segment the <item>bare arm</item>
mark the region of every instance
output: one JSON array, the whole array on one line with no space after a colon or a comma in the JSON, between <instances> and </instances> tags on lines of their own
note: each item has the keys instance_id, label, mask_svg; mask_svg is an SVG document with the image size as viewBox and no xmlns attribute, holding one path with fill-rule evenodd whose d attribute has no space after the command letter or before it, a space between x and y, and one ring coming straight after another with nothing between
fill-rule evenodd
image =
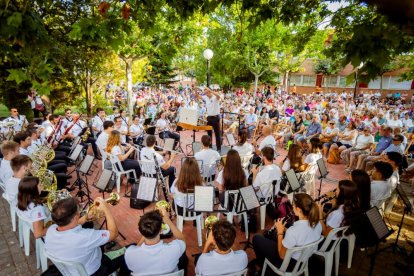
<instances>
[{"instance_id":1,"label":"bare arm","mask_svg":"<svg viewBox=\"0 0 414 276\"><path fill-rule=\"evenodd\" d=\"M102 198L98 197L99 198L96 198L94 202L99 202L98 205L99 205L97 208L102 211L104 212L107 223L107 229L110 233L109 241L113 241L118 235L118 229L115 221L109 209L108 205Z\"/></svg>"}]
</instances>

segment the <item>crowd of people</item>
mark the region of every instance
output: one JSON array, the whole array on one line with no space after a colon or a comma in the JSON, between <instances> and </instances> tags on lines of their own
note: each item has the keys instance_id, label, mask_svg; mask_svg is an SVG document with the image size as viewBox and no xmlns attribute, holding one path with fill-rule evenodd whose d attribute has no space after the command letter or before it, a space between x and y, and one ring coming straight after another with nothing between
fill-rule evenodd
<instances>
[{"instance_id":1,"label":"crowd of people","mask_svg":"<svg viewBox=\"0 0 414 276\"><path fill-rule=\"evenodd\" d=\"M235 223L221 220L214 224L205 242L202 254L196 257L195 272L199 275L215 275L233 273L248 268L251 274L259 272L266 258L276 266L280 266L289 249L311 243L327 236L332 229L344 226L351 226L354 219L373 206L389 210L396 200L395 191L402 176L411 179L414 175L414 168L408 161L414 152L413 139L413 110L412 99L399 97L383 98L373 92L360 95L354 100L349 92L337 93L290 94L265 88L252 95L241 90L224 92L192 87L160 90L147 88L133 90L136 100L134 114L128 116L126 110L117 105L109 116L102 107L96 108L96 115L88 122L77 113L67 108L63 117L45 112L42 124L30 123L12 107L7 122L14 121L13 126L3 124L1 131L5 137L12 131L11 141L3 141L1 148L0 179L5 188L4 196L20 215L32 224L35 238L44 238L46 252L57 259L81 263L89 275L108 275L119 268L120 275L128 275L132 272L142 275L160 275L183 269L187 272L186 237L174 224L165 208L145 213L139 220L137 231L143 236L139 241L127 247L124 255L111 259L101 252L102 245L115 240L119 233L117 225L105 201L98 197L94 202L107 221L107 230L91 229L89 214L81 216L78 202L73 198L59 200L50 211L41 198L42 186L38 178L31 175L32 155L40 145L48 144L55 152L55 158L46 166L57 175L59 189L73 189L68 181L67 168L71 165L69 157L73 143L81 144L86 152L90 146L96 159L103 159L104 168L112 169L114 160L119 161L124 170L133 170L138 180L144 169L140 161L149 162L158 168L166 180L167 189L166 200L174 203L176 214L183 215L184 209L191 209L194 203L193 193L195 186L210 185L215 187L220 209L225 210L233 207L228 193L252 184L259 201L263 202L272 193L277 197L286 198L287 191L281 184L287 171L293 170L299 179L303 179L301 191L293 194L292 209L295 218L290 228L282 218L272 217L275 221L273 234L253 236L253 246L256 258L249 261L243 250L232 250L237 234ZM212 127L212 131L201 137L201 148L185 158L179 168L174 167L176 151L182 142L177 125L182 109L198 110L199 119ZM314 183L319 160L332 164L343 164L350 177L339 181L330 210L315 201L319 192ZM170 228L174 240L167 242L160 238L164 223ZM159 150L160 142L168 138L174 139L173 150ZM278 165L274 159L286 150L286 154ZM299 256L294 254L289 267L293 267ZM232 148L225 152L222 146L226 144ZM271 189L269 183L276 183ZM51 220L53 225L45 224Z\"/></svg>"}]
</instances>

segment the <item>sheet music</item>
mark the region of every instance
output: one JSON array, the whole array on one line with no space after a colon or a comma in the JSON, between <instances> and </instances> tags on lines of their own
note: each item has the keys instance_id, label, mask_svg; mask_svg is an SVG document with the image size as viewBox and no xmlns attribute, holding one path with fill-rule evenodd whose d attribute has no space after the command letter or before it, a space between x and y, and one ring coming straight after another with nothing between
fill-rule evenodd
<instances>
[{"instance_id":1,"label":"sheet music","mask_svg":"<svg viewBox=\"0 0 414 276\"><path fill-rule=\"evenodd\" d=\"M239 189L240 193L246 208L246 210L250 210L255 208L260 207L260 204L255 191L254 190L253 186L249 185L249 186Z\"/></svg>"},{"instance_id":2,"label":"sheet music","mask_svg":"<svg viewBox=\"0 0 414 276\"><path fill-rule=\"evenodd\" d=\"M149 201L153 201L156 187L156 183L157 179L156 178L152 178L141 176L140 179L139 186L136 198L139 199Z\"/></svg>"},{"instance_id":3,"label":"sheet music","mask_svg":"<svg viewBox=\"0 0 414 276\"><path fill-rule=\"evenodd\" d=\"M366 214L369 220L377 235L378 239L381 239L387 236L389 232L389 230L382 217L377 208L374 207L367 211Z\"/></svg>"},{"instance_id":4,"label":"sheet music","mask_svg":"<svg viewBox=\"0 0 414 276\"><path fill-rule=\"evenodd\" d=\"M112 175L112 171L110 170L104 169L102 172L100 177L96 185L97 188L101 190L105 190L107 186L108 182L109 182Z\"/></svg>"},{"instance_id":5,"label":"sheet music","mask_svg":"<svg viewBox=\"0 0 414 276\"><path fill-rule=\"evenodd\" d=\"M174 146L174 139L170 138L167 138L163 141L165 141L164 144L164 149L168 151L172 151Z\"/></svg>"},{"instance_id":6,"label":"sheet music","mask_svg":"<svg viewBox=\"0 0 414 276\"><path fill-rule=\"evenodd\" d=\"M211 212L213 211L214 201L214 187L210 186L195 186L195 190L194 193L195 197L194 201L194 211L207 212Z\"/></svg>"},{"instance_id":7,"label":"sheet music","mask_svg":"<svg viewBox=\"0 0 414 276\"><path fill-rule=\"evenodd\" d=\"M198 122L198 111L194 109L185 108L181 108L180 110L179 117L179 122L185 123L196 126Z\"/></svg>"},{"instance_id":8,"label":"sheet music","mask_svg":"<svg viewBox=\"0 0 414 276\"><path fill-rule=\"evenodd\" d=\"M300 184L297 178L295 171L293 169L289 169L285 174L287 178L289 184L293 192L299 189L300 188Z\"/></svg>"}]
</instances>

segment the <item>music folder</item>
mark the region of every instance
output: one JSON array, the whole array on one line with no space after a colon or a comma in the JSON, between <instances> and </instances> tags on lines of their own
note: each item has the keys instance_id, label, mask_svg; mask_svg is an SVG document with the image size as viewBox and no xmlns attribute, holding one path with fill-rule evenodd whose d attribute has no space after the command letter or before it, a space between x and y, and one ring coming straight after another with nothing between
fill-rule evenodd
<instances>
[{"instance_id":1,"label":"music folder","mask_svg":"<svg viewBox=\"0 0 414 276\"><path fill-rule=\"evenodd\" d=\"M154 201L156 188L157 180L156 178L152 178L141 176L140 179L138 190L136 198L139 199L147 201Z\"/></svg>"},{"instance_id":2,"label":"music folder","mask_svg":"<svg viewBox=\"0 0 414 276\"><path fill-rule=\"evenodd\" d=\"M212 186L195 186L194 195L194 211L201 212L213 212L214 200L214 187Z\"/></svg>"},{"instance_id":3,"label":"music folder","mask_svg":"<svg viewBox=\"0 0 414 276\"><path fill-rule=\"evenodd\" d=\"M260 203L253 186L251 185L244 187L239 189L239 191L241 198L243 202L243 208L240 209L242 210L238 210L238 214L239 213L260 207Z\"/></svg>"}]
</instances>

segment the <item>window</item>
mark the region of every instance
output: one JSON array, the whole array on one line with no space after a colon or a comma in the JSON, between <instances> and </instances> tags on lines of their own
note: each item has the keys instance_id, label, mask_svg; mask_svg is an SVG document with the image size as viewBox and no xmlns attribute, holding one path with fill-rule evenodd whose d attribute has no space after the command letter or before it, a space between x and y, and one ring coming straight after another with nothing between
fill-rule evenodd
<instances>
[{"instance_id":1,"label":"window","mask_svg":"<svg viewBox=\"0 0 414 276\"><path fill-rule=\"evenodd\" d=\"M337 87L337 76L326 76L322 79L324 80L323 86L326 87L326 86L331 87Z\"/></svg>"},{"instance_id":2,"label":"window","mask_svg":"<svg viewBox=\"0 0 414 276\"><path fill-rule=\"evenodd\" d=\"M340 80L339 88L340 87L345 87L352 88L356 85L354 84L356 83L352 82L348 84L346 82L346 77L342 77L341 75Z\"/></svg>"},{"instance_id":3,"label":"window","mask_svg":"<svg viewBox=\"0 0 414 276\"><path fill-rule=\"evenodd\" d=\"M303 79L303 84L301 85L306 86L316 86L316 76L305 76L304 74Z\"/></svg>"},{"instance_id":4,"label":"window","mask_svg":"<svg viewBox=\"0 0 414 276\"><path fill-rule=\"evenodd\" d=\"M296 86L301 85L302 82L301 81L302 76L300 75L291 75L290 78L290 84L291 86L296 85Z\"/></svg>"}]
</instances>

